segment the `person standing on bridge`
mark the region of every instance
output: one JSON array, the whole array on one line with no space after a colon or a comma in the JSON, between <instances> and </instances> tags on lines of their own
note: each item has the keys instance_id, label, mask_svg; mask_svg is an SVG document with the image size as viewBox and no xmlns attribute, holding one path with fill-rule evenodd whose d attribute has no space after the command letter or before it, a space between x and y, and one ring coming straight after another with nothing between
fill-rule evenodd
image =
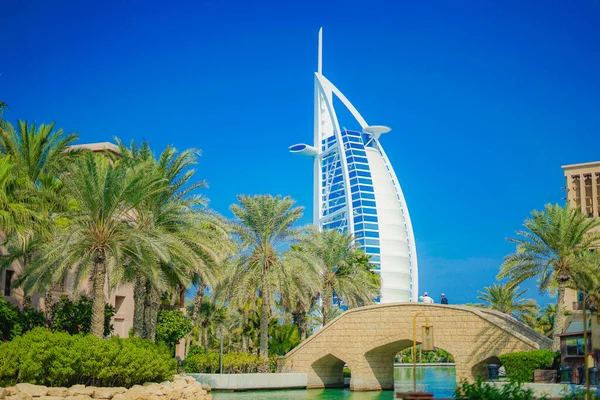
<instances>
[{"instance_id":1,"label":"person standing on bridge","mask_svg":"<svg viewBox=\"0 0 600 400\"><path fill-rule=\"evenodd\" d=\"M433 304L434 302L433 298L429 297L427 292L424 292L423 296L420 296L419 299L424 303L426 303Z\"/></svg>"},{"instance_id":2,"label":"person standing on bridge","mask_svg":"<svg viewBox=\"0 0 600 400\"><path fill-rule=\"evenodd\" d=\"M448 298L444 296L446 295L443 292L441 295L441 304L447 304L445 305L449 304L448 299Z\"/></svg>"}]
</instances>

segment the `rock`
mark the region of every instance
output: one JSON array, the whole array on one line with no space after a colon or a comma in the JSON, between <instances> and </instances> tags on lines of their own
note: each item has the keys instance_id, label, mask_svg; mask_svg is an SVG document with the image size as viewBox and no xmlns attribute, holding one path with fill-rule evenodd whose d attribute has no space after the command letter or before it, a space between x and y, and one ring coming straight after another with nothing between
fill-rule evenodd
<instances>
[{"instance_id":1,"label":"rock","mask_svg":"<svg viewBox=\"0 0 600 400\"><path fill-rule=\"evenodd\" d=\"M128 400L128 399L124 393L120 394L116 394L112 399L113 400Z\"/></svg>"},{"instance_id":2,"label":"rock","mask_svg":"<svg viewBox=\"0 0 600 400\"><path fill-rule=\"evenodd\" d=\"M4 388L0 388L0 399L4 399L5 397L9 395L8 390L7 390Z\"/></svg>"},{"instance_id":3,"label":"rock","mask_svg":"<svg viewBox=\"0 0 600 400\"><path fill-rule=\"evenodd\" d=\"M95 388L94 392L92 397L95 399L113 399L114 396L120 394L124 393L128 390L127 389L123 387L117 387L113 388Z\"/></svg>"},{"instance_id":4,"label":"rock","mask_svg":"<svg viewBox=\"0 0 600 400\"><path fill-rule=\"evenodd\" d=\"M18 392L13 395L12 395L5 397L5 400L32 400L32 396L26 393L20 393Z\"/></svg>"},{"instance_id":5,"label":"rock","mask_svg":"<svg viewBox=\"0 0 600 400\"><path fill-rule=\"evenodd\" d=\"M91 400L92 398L91 396L87 395L83 395L79 394L81 395L68 395L68 396L63 399L65 400Z\"/></svg>"},{"instance_id":6,"label":"rock","mask_svg":"<svg viewBox=\"0 0 600 400\"><path fill-rule=\"evenodd\" d=\"M56 397L66 397L68 394L68 389L64 387L50 387L49 389L48 387L48 392L47 396Z\"/></svg>"},{"instance_id":7,"label":"rock","mask_svg":"<svg viewBox=\"0 0 600 400\"><path fill-rule=\"evenodd\" d=\"M207 394L204 390L196 388L192 386L188 386L183 390L182 394L184 399L188 399L191 400L195 399L202 398L204 394Z\"/></svg>"},{"instance_id":8,"label":"rock","mask_svg":"<svg viewBox=\"0 0 600 400\"><path fill-rule=\"evenodd\" d=\"M29 396L33 397L37 397L46 396L48 393L48 388L45 386L29 384L30 383L20 383L14 386L19 393L31 395Z\"/></svg>"},{"instance_id":9,"label":"rock","mask_svg":"<svg viewBox=\"0 0 600 400\"><path fill-rule=\"evenodd\" d=\"M42 396L38 398L35 399L38 400L64 400L64 397L62 396Z\"/></svg>"},{"instance_id":10,"label":"rock","mask_svg":"<svg viewBox=\"0 0 600 400\"><path fill-rule=\"evenodd\" d=\"M146 388L139 385L135 385L124 393L116 395L112 400L119 400L123 395L125 400L148 400L150 396L146 391Z\"/></svg>"},{"instance_id":11,"label":"rock","mask_svg":"<svg viewBox=\"0 0 600 400\"><path fill-rule=\"evenodd\" d=\"M170 384L170 388L174 390L181 391L186 387L188 386L188 384L185 380L179 379L181 380L175 380Z\"/></svg>"},{"instance_id":12,"label":"rock","mask_svg":"<svg viewBox=\"0 0 600 400\"><path fill-rule=\"evenodd\" d=\"M208 392L212 391L211 390L211 389L210 385L209 385L205 383L200 384L202 385L202 388Z\"/></svg>"},{"instance_id":13,"label":"rock","mask_svg":"<svg viewBox=\"0 0 600 400\"><path fill-rule=\"evenodd\" d=\"M87 387L83 385L75 385L68 389L68 396L87 396L91 398L93 395L95 389L98 389L94 387Z\"/></svg>"},{"instance_id":14,"label":"rock","mask_svg":"<svg viewBox=\"0 0 600 400\"><path fill-rule=\"evenodd\" d=\"M156 384L157 385L149 385L144 388L145 389L145 393L152 396L164 396L164 394L165 394L160 385Z\"/></svg>"}]
</instances>

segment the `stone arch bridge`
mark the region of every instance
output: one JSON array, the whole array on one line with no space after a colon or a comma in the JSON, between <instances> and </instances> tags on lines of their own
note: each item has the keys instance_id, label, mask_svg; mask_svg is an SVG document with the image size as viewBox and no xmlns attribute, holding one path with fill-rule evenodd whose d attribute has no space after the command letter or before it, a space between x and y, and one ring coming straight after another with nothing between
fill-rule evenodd
<instances>
[{"instance_id":1,"label":"stone arch bridge","mask_svg":"<svg viewBox=\"0 0 600 400\"><path fill-rule=\"evenodd\" d=\"M455 358L457 382L464 379L471 381L487 374L487 364L498 362L498 356L507 353L549 348L551 340L505 314L476 307L413 303L397 303L362 307L346 311L286 355L285 369L290 372L305 372L308 376L308 388L337 387L343 385L343 368L345 363L351 370L350 389L357 391L393 389L393 367L395 354L412 345L414 315L418 312L423 312L429 317L429 324L434 327L434 345L451 353ZM417 321L417 343L421 340L421 328L426 320L420 315Z\"/></svg>"}]
</instances>

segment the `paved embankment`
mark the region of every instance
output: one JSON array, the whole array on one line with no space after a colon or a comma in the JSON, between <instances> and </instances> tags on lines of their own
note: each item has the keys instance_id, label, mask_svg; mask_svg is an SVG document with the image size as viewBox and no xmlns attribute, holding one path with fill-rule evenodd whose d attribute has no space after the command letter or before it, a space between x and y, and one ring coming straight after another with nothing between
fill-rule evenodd
<instances>
[{"instance_id":1,"label":"paved embankment","mask_svg":"<svg viewBox=\"0 0 600 400\"><path fill-rule=\"evenodd\" d=\"M240 374L209 374L197 373L195 374L187 374L187 376L192 377L202 384L210 386L212 390L240 391L251 390L297 389L307 388L307 373L262 373Z\"/></svg>"}]
</instances>

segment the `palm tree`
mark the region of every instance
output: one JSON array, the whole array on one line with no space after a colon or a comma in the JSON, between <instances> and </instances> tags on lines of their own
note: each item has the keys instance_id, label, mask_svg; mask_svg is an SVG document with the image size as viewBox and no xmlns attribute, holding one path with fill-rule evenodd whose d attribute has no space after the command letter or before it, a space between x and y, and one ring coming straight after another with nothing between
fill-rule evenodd
<instances>
[{"instance_id":1,"label":"palm tree","mask_svg":"<svg viewBox=\"0 0 600 400\"><path fill-rule=\"evenodd\" d=\"M89 152L72 164L61 175L61 179L69 179L68 192L72 205L58 216L65 222L56 229L52 237L40 246L39 254L24 271L19 280L26 293L44 290L61 280L67 271L73 270L76 285L89 278L93 301L92 314L92 333L100 337L104 334L105 286L111 287L119 283L125 273L124 266L134 262L140 265L152 265L151 259L168 264L174 244L163 237L161 231L141 226L136 221L136 208L142 203L162 189L161 182L152 174L145 173L145 164L132 169L118 163L111 163L106 157Z\"/></svg>"},{"instance_id":2,"label":"palm tree","mask_svg":"<svg viewBox=\"0 0 600 400\"><path fill-rule=\"evenodd\" d=\"M264 360L268 359L269 324L271 309L275 302L277 293L282 281L283 261L282 252L286 246L294 243L299 239L301 231L293 226L302 216L303 207L295 207L295 201L288 197L266 195L258 196L238 195L238 203L230 207L236 219L232 224L234 233L237 237L244 251L239 255L233 264L233 276L237 280L230 294L235 298L241 299L251 291L258 291L261 300L260 325L260 353Z\"/></svg>"},{"instance_id":3,"label":"palm tree","mask_svg":"<svg viewBox=\"0 0 600 400\"><path fill-rule=\"evenodd\" d=\"M580 255L576 262L572 272L572 278L569 287L583 294L584 298L587 298L586 305L586 309L595 314L598 310L598 306L600 303L600 253L596 251L591 252L587 252Z\"/></svg>"},{"instance_id":4,"label":"palm tree","mask_svg":"<svg viewBox=\"0 0 600 400\"><path fill-rule=\"evenodd\" d=\"M221 330L228 321L229 317L226 307L221 306L214 301L210 296L205 296L201 309L198 312L198 321L200 329L198 341L202 347L203 345L206 352L208 352L209 346L209 332L217 333L220 328Z\"/></svg>"},{"instance_id":5,"label":"palm tree","mask_svg":"<svg viewBox=\"0 0 600 400\"><path fill-rule=\"evenodd\" d=\"M42 124L38 127L35 122L32 124L19 120L17 131L10 123L6 123L4 127L0 127L0 153L13 157L14 163L23 175L33 184L38 185L45 176L55 177L62 172L78 152L74 151L68 151L70 146L78 139L78 135L74 133L65 134L62 129L55 129L55 123Z\"/></svg>"},{"instance_id":6,"label":"palm tree","mask_svg":"<svg viewBox=\"0 0 600 400\"><path fill-rule=\"evenodd\" d=\"M4 111L9 109L8 104L5 102L0 100L0 129L5 126L6 122L2 119L2 114L3 116Z\"/></svg>"},{"instance_id":7,"label":"palm tree","mask_svg":"<svg viewBox=\"0 0 600 400\"><path fill-rule=\"evenodd\" d=\"M320 295L322 302L321 314L323 319L323 324L329 323L334 293L346 304L351 308L373 303L380 291L380 283L379 276L370 270L370 264L364 262L364 253L354 248L353 237L348 233L331 230L318 231L314 228L300 246L313 255L319 266L322 281Z\"/></svg>"},{"instance_id":8,"label":"palm tree","mask_svg":"<svg viewBox=\"0 0 600 400\"><path fill-rule=\"evenodd\" d=\"M306 339L308 331L308 323L309 315L317 306L317 301L319 297L322 281L318 262L310 252L301 246L293 246L290 250L284 253L284 261L282 265L279 306L282 311L291 317L292 322L297 328L301 340Z\"/></svg>"},{"instance_id":9,"label":"palm tree","mask_svg":"<svg viewBox=\"0 0 600 400\"><path fill-rule=\"evenodd\" d=\"M528 290L519 291L519 287L494 283L491 287L486 287L484 291L478 291L480 295L476 298L486 303L484 306L511 316L523 322L528 321L528 318L536 316L538 306L534 300L521 298Z\"/></svg>"},{"instance_id":10,"label":"palm tree","mask_svg":"<svg viewBox=\"0 0 600 400\"><path fill-rule=\"evenodd\" d=\"M143 163L147 166L149 173L153 173L161 182L162 189L146 199L136 208L136 224L161 231L163 238L171 241L173 251L170 264L160 264L162 274L147 274L154 269L141 265L132 271L131 278L134 282L134 300L135 306L134 335L154 340L161 294L165 285L183 290L192 282L200 282L200 286L204 287L204 282L214 282L218 264L227 255L230 248L225 224L217 214L206 208L206 199L193 193L196 189L207 187L204 181L191 183L195 171L190 167L196 164L199 151L191 149L179 153L170 145L156 158L146 141L139 146L133 141L128 149L122 142L117 140L122 156L120 161L131 168ZM196 323L197 307L192 311L193 323Z\"/></svg>"},{"instance_id":11,"label":"palm tree","mask_svg":"<svg viewBox=\"0 0 600 400\"><path fill-rule=\"evenodd\" d=\"M558 294L556 304L556 312L553 336L553 344L552 349L557 352L560 348L560 336L564 325L565 309L564 299L565 289L572 276L573 265L577 257L597 245L600 240L600 233L591 233L592 229L600 225L600 219L586 218L579 208L575 209L569 208L568 204L563 207L548 204L543 211L533 211L531 217L524 222L526 230L516 231L519 237L508 239L517 245L516 251L506 257L498 275L499 279L509 278L509 284L518 284L530 278L537 277L540 282L540 290L546 290L552 283L556 284Z\"/></svg>"},{"instance_id":12,"label":"palm tree","mask_svg":"<svg viewBox=\"0 0 600 400\"><path fill-rule=\"evenodd\" d=\"M0 230L5 239L13 235L17 235L21 237L26 237L34 224L38 218L38 214L32 206L31 201L27 201L27 196L23 195L18 179L18 175L17 170L10 156L0 156Z\"/></svg>"},{"instance_id":13,"label":"palm tree","mask_svg":"<svg viewBox=\"0 0 600 400\"><path fill-rule=\"evenodd\" d=\"M9 122L0 123L0 153L10 157L14 166L14 174L18 179L18 192L22 198L26 198L30 208L36 211L35 216L30 216L32 229L28 229L17 234L7 235L5 244L9 250L9 254L2 257L3 268L17 260L21 264L25 269L37 250L37 245L42 242L40 236L52 235L52 228L51 221L55 213L64 209L68 206L63 183L57 176L80 153L76 151L70 151L69 147L78 137L76 133L65 134L62 129L55 129L54 123L37 126L23 121L18 121L18 131ZM48 310L52 302L50 291L46 295L46 303Z\"/></svg>"},{"instance_id":14,"label":"palm tree","mask_svg":"<svg viewBox=\"0 0 600 400\"><path fill-rule=\"evenodd\" d=\"M546 336L550 337L552 334L554 325L554 321L556 312L556 304L546 304L546 306L541 309L537 319L536 326L536 330Z\"/></svg>"}]
</instances>

